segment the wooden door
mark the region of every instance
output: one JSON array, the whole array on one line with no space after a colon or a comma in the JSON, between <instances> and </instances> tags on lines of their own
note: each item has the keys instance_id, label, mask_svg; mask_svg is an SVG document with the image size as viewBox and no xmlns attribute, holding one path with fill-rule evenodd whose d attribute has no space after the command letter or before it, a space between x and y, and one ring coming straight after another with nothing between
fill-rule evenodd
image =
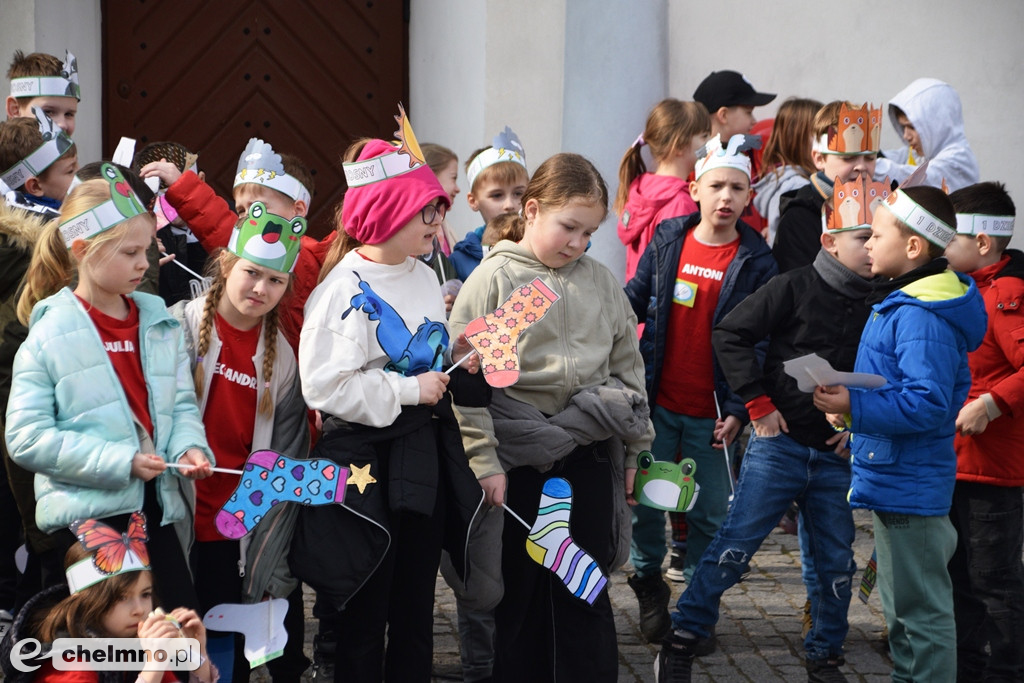
<instances>
[{"instance_id":1,"label":"wooden door","mask_svg":"<svg viewBox=\"0 0 1024 683\"><path fill-rule=\"evenodd\" d=\"M315 183L309 234L320 238L333 228L333 209L345 189L339 158L352 139L361 136L392 137L397 101L408 101L408 0L103 0L103 148L108 159L121 136L134 137L141 145L158 140L176 140L199 154L199 165L218 194L230 200L232 180L239 156L249 138L257 135L279 151L296 155L310 167Z\"/></svg>"}]
</instances>

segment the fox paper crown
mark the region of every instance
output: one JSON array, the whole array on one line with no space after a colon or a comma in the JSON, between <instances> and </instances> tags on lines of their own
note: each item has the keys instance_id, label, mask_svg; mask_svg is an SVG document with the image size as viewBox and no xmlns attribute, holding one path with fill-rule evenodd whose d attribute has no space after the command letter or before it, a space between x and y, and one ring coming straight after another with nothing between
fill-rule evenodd
<instances>
[{"instance_id":1,"label":"fox paper crown","mask_svg":"<svg viewBox=\"0 0 1024 683\"><path fill-rule=\"evenodd\" d=\"M311 198L309 190L296 178L285 171L280 155L275 152L269 143L254 137L249 140L239 159L233 186L251 183L263 185L280 192L296 201L303 201L309 206Z\"/></svg>"},{"instance_id":2,"label":"fox paper crown","mask_svg":"<svg viewBox=\"0 0 1024 683\"><path fill-rule=\"evenodd\" d=\"M740 170L750 179L751 173L751 162L749 157L742 152L761 148L762 141L760 136L752 135L736 134L730 138L727 145L723 147L720 135L715 135L696 153L697 159L695 170L695 179L699 179L704 173L715 168L725 167Z\"/></svg>"},{"instance_id":3,"label":"fox paper crown","mask_svg":"<svg viewBox=\"0 0 1024 683\"><path fill-rule=\"evenodd\" d=\"M968 235L986 234L992 236L998 236L1009 237L1013 235L1015 219L1014 215L1005 215L1001 216L980 214L965 214L957 213L957 233Z\"/></svg>"},{"instance_id":4,"label":"fox paper crown","mask_svg":"<svg viewBox=\"0 0 1024 683\"><path fill-rule=\"evenodd\" d=\"M58 228L69 248L76 239L89 239L125 221L147 212L145 208L119 169L111 163L105 163L101 166L100 179L106 180L110 187L111 199L104 202L59 224Z\"/></svg>"},{"instance_id":5,"label":"fox paper crown","mask_svg":"<svg viewBox=\"0 0 1024 683\"><path fill-rule=\"evenodd\" d=\"M927 168L929 164L927 161L916 169L885 201L885 206L900 221L929 241L944 248L953 240L957 231L955 226L950 226L910 198L903 190L912 187L926 185ZM943 190L948 192L943 180Z\"/></svg>"},{"instance_id":6,"label":"fox paper crown","mask_svg":"<svg viewBox=\"0 0 1024 683\"><path fill-rule=\"evenodd\" d=\"M73 522L69 527L85 550L92 554L67 568L66 576L70 592L73 594L109 578L130 572L150 570L147 543L146 516L140 511L131 514L127 531L121 534L104 523L94 519Z\"/></svg>"},{"instance_id":7,"label":"fox paper crown","mask_svg":"<svg viewBox=\"0 0 1024 683\"><path fill-rule=\"evenodd\" d=\"M470 189L472 188L475 180L483 170L497 163L504 162L513 162L518 164L528 171L525 159L525 151L518 137L507 125L503 130L492 139L491 146L478 154L471 162L467 170L467 175Z\"/></svg>"},{"instance_id":8,"label":"fox paper crown","mask_svg":"<svg viewBox=\"0 0 1024 683\"><path fill-rule=\"evenodd\" d=\"M359 187L382 181L411 172L425 165L425 159L403 105L398 103L399 115L395 116L399 128L394 134L396 138L394 152L359 161L342 163L348 187Z\"/></svg>"},{"instance_id":9,"label":"fox paper crown","mask_svg":"<svg viewBox=\"0 0 1024 683\"><path fill-rule=\"evenodd\" d=\"M822 218L823 231L832 234L848 230L870 228L875 210L880 202L886 200L890 193L891 184L888 176L882 182L874 182L862 175L846 183L836 180L831 201L824 202Z\"/></svg>"},{"instance_id":10,"label":"fox paper crown","mask_svg":"<svg viewBox=\"0 0 1024 683\"><path fill-rule=\"evenodd\" d=\"M290 220L269 212L263 203L257 201L250 206L248 214L233 231L228 246L229 252L260 265L281 272L291 272L294 268L301 246L301 238L306 232L307 222L304 217L298 216Z\"/></svg>"},{"instance_id":11,"label":"fox paper crown","mask_svg":"<svg viewBox=\"0 0 1024 683\"><path fill-rule=\"evenodd\" d=\"M15 78L11 80L11 96L17 98L49 96L68 97L73 97L80 101L80 90L77 60L74 55L66 50L66 57L59 76L32 76Z\"/></svg>"},{"instance_id":12,"label":"fox paper crown","mask_svg":"<svg viewBox=\"0 0 1024 683\"><path fill-rule=\"evenodd\" d=\"M864 103L860 108L844 102L840 107L837 125L832 126L815 142L814 149L822 154L855 155L874 153L880 149L880 143L882 112L881 108L876 109L869 103Z\"/></svg>"},{"instance_id":13,"label":"fox paper crown","mask_svg":"<svg viewBox=\"0 0 1024 683\"><path fill-rule=\"evenodd\" d=\"M32 106L32 111L38 123L43 143L27 156L5 171L0 177L6 185L12 188L19 188L31 177L40 175L70 149L75 144L63 130L53 124L52 120L40 109Z\"/></svg>"}]
</instances>

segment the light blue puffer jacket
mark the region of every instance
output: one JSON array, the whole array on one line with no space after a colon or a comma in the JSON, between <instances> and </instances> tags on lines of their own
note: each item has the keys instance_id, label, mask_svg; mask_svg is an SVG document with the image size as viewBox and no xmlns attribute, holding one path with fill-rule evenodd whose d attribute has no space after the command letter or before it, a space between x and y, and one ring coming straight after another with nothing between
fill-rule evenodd
<instances>
[{"instance_id":1,"label":"light blue puffer jacket","mask_svg":"<svg viewBox=\"0 0 1024 683\"><path fill-rule=\"evenodd\" d=\"M49 534L77 519L104 517L139 510L143 507L144 482L130 475L132 459L141 446L127 398L89 315L70 289L66 288L37 304L32 313L29 333L14 359L12 387L7 411L6 440L14 462L35 473L36 518L39 528ZM200 417L180 326L167 312L160 297L136 292L130 295L140 309L139 348L148 390L156 453L169 462L177 462L189 448L200 448L213 463ZM194 485L171 468L157 477L157 489L163 514L162 525L193 520Z\"/></svg>"}]
</instances>

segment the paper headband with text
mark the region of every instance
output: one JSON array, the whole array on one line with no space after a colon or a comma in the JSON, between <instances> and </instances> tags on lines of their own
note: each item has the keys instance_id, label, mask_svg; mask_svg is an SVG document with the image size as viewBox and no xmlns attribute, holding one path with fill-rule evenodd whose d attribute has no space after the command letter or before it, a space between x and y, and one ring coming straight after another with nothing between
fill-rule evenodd
<instances>
[{"instance_id":1,"label":"paper headband with text","mask_svg":"<svg viewBox=\"0 0 1024 683\"><path fill-rule=\"evenodd\" d=\"M868 102L857 108L844 102L840 108L837 125L830 126L827 132L814 142L814 150L823 154L854 155L877 153L880 147L882 112L881 108L876 109Z\"/></svg>"},{"instance_id":2,"label":"paper headband with text","mask_svg":"<svg viewBox=\"0 0 1024 683\"><path fill-rule=\"evenodd\" d=\"M834 186L832 198L824 203L822 217L823 231L832 234L848 230L870 228L875 210L879 203L887 199L891 191L891 184L888 176L882 182L874 182L863 175L844 183L837 179Z\"/></svg>"},{"instance_id":3,"label":"paper headband with text","mask_svg":"<svg viewBox=\"0 0 1024 683\"><path fill-rule=\"evenodd\" d=\"M80 101L80 90L77 60L74 55L66 51L66 57L59 76L32 76L15 78L11 80L11 96L17 98L49 96L73 97Z\"/></svg>"},{"instance_id":4,"label":"paper headband with text","mask_svg":"<svg viewBox=\"0 0 1024 683\"><path fill-rule=\"evenodd\" d=\"M106 163L101 166L100 177L109 183L111 199L104 202L59 224L59 229L69 249L76 239L87 240L125 221L145 213L147 211L119 169L112 164Z\"/></svg>"},{"instance_id":5,"label":"paper headband with text","mask_svg":"<svg viewBox=\"0 0 1024 683\"><path fill-rule=\"evenodd\" d=\"M146 544L148 538L145 515L141 512L133 512L130 518L127 532L120 533L104 523L94 519L73 522L70 527L81 546L92 554L67 568L66 574L69 590L73 594L109 578L130 572L150 570L149 556Z\"/></svg>"},{"instance_id":6,"label":"paper headband with text","mask_svg":"<svg viewBox=\"0 0 1024 683\"><path fill-rule=\"evenodd\" d=\"M518 164L528 171L525 159L525 151L518 137L507 125L503 131L499 132L492 140L491 147L484 150L473 158L467 170L468 185L471 189L476 179L483 170L497 163L504 162L513 162Z\"/></svg>"},{"instance_id":7,"label":"paper headband with text","mask_svg":"<svg viewBox=\"0 0 1024 683\"><path fill-rule=\"evenodd\" d=\"M963 214L957 213L957 233L967 235L986 234L992 236L1000 236L1009 237L1013 235L1015 217L1011 215L1000 216L980 214Z\"/></svg>"},{"instance_id":8,"label":"paper headband with text","mask_svg":"<svg viewBox=\"0 0 1024 683\"><path fill-rule=\"evenodd\" d=\"M897 188L886 200L886 207L893 213L896 218L929 241L944 248L952 241L957 231L914 201L904 192Z\"/></svg>"},{"instance_id":9,"label":"paper headband with text","mask_svg":"<svg viewBox=\"0 0 1024 683\"><path fill-rule=\"evenodd\" d=\"M395 116L399 129L394 133L397 138L393 152L361 161L342 163L348 187L359 187L383 181L405 174L425 165L425 159L403 105L399 103L399 115Z\"/></svg>"},{"instance_id":10,"label":"paper headband with text","mask_svg":"<svg viewBox=\"0 0 1024 683\"><path fill-rule=\"evenodd\" d=\"M296 201L303 201L309 206L311 198L309 190L296 178L285 171L280 155L275 152L270 144L253 136L248 142L239 159L233 187L248 183L260 184L280 192Z\"/></svg>"},{"instance_id":11,"label":"paper headband with text","mask_svg":"<svg viewBox=\"0 0 1024 683\"><path fill-rule=\"evenodd\" d=\"M703 174L712 169L724 167L740 170L750 179L751 173L751 163L750 158L742 152L761 148L761 136L737 134L730 138L727 145L723 147L720 135L716 135L707 142L696 154L695 179L699 179Z\"/></svg>"},{"instance_id":12,"label":"paper headband with text","mask_svg":"<svg viewBox=\"0 0 1024 683\"><path fill-rule=\"evenodd\" d=\"M60 127L55 126L50 118L38 108L32 106L32 111L38 123L43 139L43 143L27 156L2 173L0 177L7 186L15 189L21 187L29 178L39 176L70 149L75 144Z\"/></svg>"}]
</instances>

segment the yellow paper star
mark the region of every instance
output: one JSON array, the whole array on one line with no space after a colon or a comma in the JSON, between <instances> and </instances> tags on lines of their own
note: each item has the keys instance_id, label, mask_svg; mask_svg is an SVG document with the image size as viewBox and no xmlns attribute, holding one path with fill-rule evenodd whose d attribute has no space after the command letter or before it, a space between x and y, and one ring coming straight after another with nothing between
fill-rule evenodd
<instances>
[{"instance_id":1,"label":"yellow paper star","mask_svg":"<svg viewBox=\"0 0 1024 683\"><path fill-rule=\"evenodd\" d=\"M370 473L370 464L367 464L362 467L357 467L353 464L349 464L350 473L347 484L350 485L356 485L360 494L363 494L367 485L378 482Z\"/></svg>"}]
</instances>

